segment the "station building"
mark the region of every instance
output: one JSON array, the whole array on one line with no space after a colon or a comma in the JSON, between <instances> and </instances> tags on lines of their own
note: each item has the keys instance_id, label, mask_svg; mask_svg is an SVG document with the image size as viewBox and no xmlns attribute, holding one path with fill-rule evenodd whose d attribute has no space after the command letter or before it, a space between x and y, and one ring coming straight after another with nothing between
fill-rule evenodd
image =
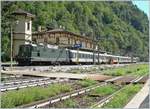
<instances>
[{"instance_id":1,"label":"station building","mask_svg":"<svg viewBox=\"0 0 150 109\"><path fill-rule=\"evenodd\" d=\"M50 30L42 32L41 31L35 32L32 34L32 39L34 42L41 43L46 43L54 45L62 46L67 47L72 47L76 44L81 44L81 48L86 49L93 49L93 41L92 39L85 36L79 35L72 32L67 31L62 29L53 29L55 30Z\"/></svg>"},{"instance_id":2,"label":"station building","mask_svg":"<svg viewBox=\"0 0 150 109\"><path fill-rule=\"evenodd\" d=\"M32 20L33 20L35 16L30 13L27 12L23 10L18 9L20 10L15 11L13 14L15 17L18 23L14 25L13 25L14 30L13 35L13 56L15 56L17 55L19 50L19 46L23 44L28 44L30 42L42 43L46 44L50 44L59 46L64 47L72 47L76 44L78 44L82 45L81 48L82 49L93 50L93 47L96 48L94 45L95 42L90 38L86 36L84 36L71 32L67 31L63 29L56 29L43 31L39 30L35 32L32 32Z\"/></svg>"}]
</instances>

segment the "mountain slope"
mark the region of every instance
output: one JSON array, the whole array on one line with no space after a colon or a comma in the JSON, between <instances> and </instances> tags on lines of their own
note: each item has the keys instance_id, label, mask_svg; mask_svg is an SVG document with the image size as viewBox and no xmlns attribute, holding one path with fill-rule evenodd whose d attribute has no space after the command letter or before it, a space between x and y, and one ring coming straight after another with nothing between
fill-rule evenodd
<instances>
[{"instance_id":1,"label":"mountain slope","mask_svg":"<svg viewBox=\"0 0 150 109\"><path fill-rule=\"evenodd\" d=\"M43 28L48 27L59 28L60 24L66 27L64 28L69 31L74 32L78 34L84 34L88 37L92 37L92 35L99 39L100 49L108 51L114 54L127 55L139 56L142 61L148 60L148 19L146 15L130 2L104 2L100 1L90 2L91 1L85 2L58 2L2 2L2 50L5 54L3 60L9 60L10 50L5 48L10 48L10 37L9 33L10 21L10 13L19 8L23 9L32 13L36 15L36 19L34 19L33 24L33 32L40 24Z\"/></svg>"}]
</instances>

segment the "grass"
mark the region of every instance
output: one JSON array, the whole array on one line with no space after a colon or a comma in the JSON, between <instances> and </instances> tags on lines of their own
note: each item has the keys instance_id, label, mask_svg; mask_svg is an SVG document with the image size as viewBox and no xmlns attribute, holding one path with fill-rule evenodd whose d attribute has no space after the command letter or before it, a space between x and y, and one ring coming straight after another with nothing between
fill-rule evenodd
<instances>
[{"instance_id":1,"label":"grass","mask_svg":"<svg viewBox=\"0 0 150 109\"><path fill-rule=\"evenodd\" d=\"M66 72L71 73L77 74L84 73L92 73L90 72L94 70L92 68L90 69L77 68L74 68L69 70Z\"/></svg>"},{"instance_id":2,"label":"grass","mask_svg":"<svg viewBox=\"0 0 150 109\"><path fill-rule=\"evenodd\" d=\"M96 88L95 90L90 93L90 95L103 96L109 95L115 92L116 90L117 92L118 87L115 86L115 85L109 84L111 85L108 85Z\"/></svg>"},{"instance_id":3,"label":"grass","mask_svg":"<svg viewBox=\"0 0 150 109\"><path fill-rule=\"evenodd\" d=\"M23 89L16 91L18 90L12 91L10 91L2 94L1 97L1 107L4 108L11 108L25 104L31 103L31 102L40 100L45 99L50 97L55 96L58 94L68 92L72 90L71 86L66 84L65 85L59 84L52 84L45 88L41 87L35 87Z\"/></svg>"},{"instance_id":4,"label":"grass","mask_svg":"<svg viewBox=\"0 0 150 109\"><path fill-rule=\"evenodd\" d=\"M72 90L71 85L65 84L64 85L60 84L52 84L44 88L42 87L34 87L28 88L17 90L9 91L2 94L1 99L1 104L2 108L12 108L22 105L30 103L36 101L48 98L54 96L59 95L57 94L68 92ZM82 86L82 87L86 87L96 84L97 82L93 80L86 79L84 80L79 81L76 83Z\"/></svg>"},{"instance_id":5,"label":"grass","mask_svg":"<svg viewBox=\"0 0 150 109\"><path fill-rule=\"evenodd\" d=\"M116 86L111 84L109 85L100 87L95 89L89 93L85 95L81 95L81 97L76 97L78 98L74 97L76 98L71 98L67 100L65 100L55 105L56 108L83 108L93 105L98 101L94 100L99 98L99 95L102 96L110 95L111 94L117 90L119 88ZM98 96L93 96L93 94L95 94ZM92 97L91 95L92 93Z\"/></svg>"},{"instance_id":6,"label":"grass","mask_svg":"<svg viewBox=\"0 0 150 109\"><path fill-rule=\"evenodd\" d=\"M77 74L79 74L83 71L82 70L78 68L73 68L75 69L72 69L66 72Z\"/></svg>"},{"instance_id":7,"label":"grass","mask_svg":"<svg viewBox=\"0 0 150 109\"><path fill-rule=\"evenodd\" d=\"M123 108L129 101L133 96L134 95L140 90L142 86L138 84L134 85L130 85L128 86L120 92L115 96L114 97L112 100L102 107L105 108Z\"/></svg>"},{"instance_id":8,"label":"grass","mask_svg":"<svg viewBox=\"0 0 150 109\"><path fill-rule=\"evenodd\" d=\"M82 86L83 87L87 87L95 84L98 83L97 81L89 79L83 79L85 80L78 81L77 84Z\"/></svg>"},{"instance_id":9,"label":"grass","mask_svg":"<svg viewBox=\"0 0 150 109\"><path fill-rule=\"evenodd\" d=\"M103 69L99 67L99 68L92 67L91 69L79 69L77 68L69 70L68 72L73 73L79 74L80 73L96 73L94 72L99 73L101 73L112 76L116 76L131 75L139 76L143 75L148 74L149 70L148 72L148 64L132 64L134 65L130 64L132 65L122 66L124 67L111 68Z\"/></svg>"},{"instance_id":10,"label":"grass","mask_svg":"<svg viewBox=\"0 0 150 109\"><path fill-rule=\"evenodd\" d=\"M96 103L95 99L96 95L95 97L91 96L92 93L92 95L94 94L100 96L106 96L111 94L115 92L116 90L117 92L118 87L114 85L110 84L110 85L103 86L95 89L87 95L83 96L81 100L72 98L64 101L57 105L56 107L63 108L76 108L81 107L80 104L80 102L85 101L83 102L87 102L86 106L82 106L84 107L94 105ZM135 85L129 85L123 89L123 90L113 97L113 99L102 107L103 108L123 108L136 93L141 89L142 85L137 84Z\"/></svg>"},{"instance_id":11,"label":"grass","mask_svg":"<svg viewBox=\"0 0 150 109\"><path fill-rule=\"evenodd\" d=\"M60 107L73 108L75 108L77 104L78 103L74 100L72 99L68 99L66 100L62 103L61 103Z\"/></svg>"},{"instance_id":12,"label":"grass","mask_svg":"<svg viewBox=\"0 0 150 109\"><path fill-rule=\"evenodd\" d=\"M117 76L129 75L140 76L147 74L148 74L149 70L148 72L148 65L146 64L140 64L136 65L130 65L122 67L109 69L108 70L104 70L103 73L104 74L106 75Z\"/></svg>"}]
</instances>

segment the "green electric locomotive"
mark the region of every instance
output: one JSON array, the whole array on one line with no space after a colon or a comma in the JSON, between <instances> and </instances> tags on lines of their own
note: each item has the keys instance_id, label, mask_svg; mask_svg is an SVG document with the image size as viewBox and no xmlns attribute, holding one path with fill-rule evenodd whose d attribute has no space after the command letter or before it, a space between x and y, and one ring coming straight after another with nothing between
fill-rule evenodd
<instances>
[{"instance_id":1,"label":"green electric locomotive","mask_svg":"<svg viewBox=\"0 0 150 109\"><path fill-rule=\"evenodd\" d=\"M37 64L52 64L56 63L54 64L61 63L69 63L69 51L63 48L62 49L52 48L47 47L49 46L37 45L31 44L28 44L24 45L20 45L19 51L18 54L15 59L16 59L16 60L19 64L20 65L29 65L34 64L32 65Z\"/></svg>"}]
</instances>

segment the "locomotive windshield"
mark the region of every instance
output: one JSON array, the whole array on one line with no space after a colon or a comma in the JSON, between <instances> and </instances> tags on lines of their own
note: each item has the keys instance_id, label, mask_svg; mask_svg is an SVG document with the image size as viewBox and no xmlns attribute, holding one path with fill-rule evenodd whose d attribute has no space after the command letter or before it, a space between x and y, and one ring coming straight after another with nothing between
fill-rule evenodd
<instances>
[{"instance_id":1,"label":"locomotive windshield","mask_svg":"<svg viewBox=\"0 0 150 109\"><path fill-rule=\"evenodd\" d=\"M29 45L21 45L19 49L19 54L17 55L24 57L30 57L31 53L31 46Z\"/></svg>"}]
</instances>

